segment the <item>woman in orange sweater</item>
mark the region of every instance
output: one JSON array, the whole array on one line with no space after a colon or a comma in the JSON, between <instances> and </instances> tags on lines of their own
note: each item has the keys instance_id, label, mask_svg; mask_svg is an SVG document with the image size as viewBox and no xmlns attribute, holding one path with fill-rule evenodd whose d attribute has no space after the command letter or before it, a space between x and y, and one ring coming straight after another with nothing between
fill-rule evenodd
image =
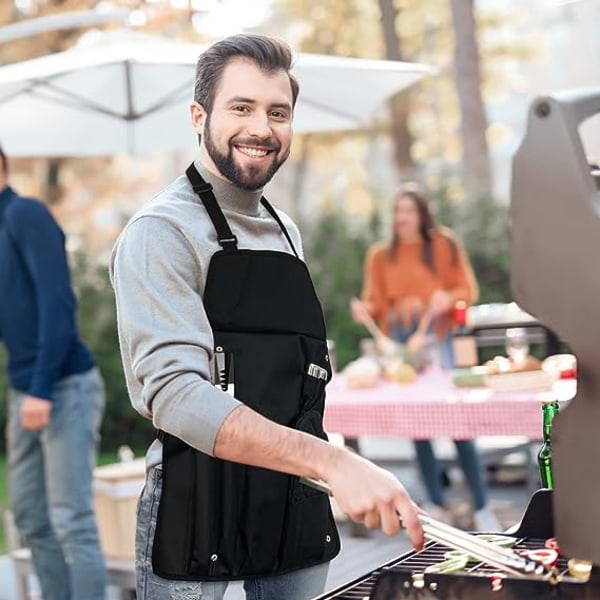
<instances>
[{"instance_id":1,"label":"woman in orange sweater","mask_svg":"<svg viewBox=\"0 0 600 600\"><path fill-rule=\"evenodd\" d=\"M377 243L370 249L365 262L365 278L362 301L352 303L351 308L354 319L361 324L369 316L377 320L382 330L401 343L411 343L419 334L419 324L429 323L428 332L437 342L441 368L453 368L452 343L452 310L456 301L462 300L471 305L477 300L478 289L472 269L465 252L449 230L436 225L426 197L413 185L401 190L394 199L393 232L391 242ZM473 497L475 529L493 531L499 530L498 521L488 508L482 467L474 442L470 440L455 440L458 457ZM416 440L415 447L417 461L430 501L424 507L434 518L450 521L444 502L442 468L435 456L431 440Z\"/></svg>"}]
</instances>

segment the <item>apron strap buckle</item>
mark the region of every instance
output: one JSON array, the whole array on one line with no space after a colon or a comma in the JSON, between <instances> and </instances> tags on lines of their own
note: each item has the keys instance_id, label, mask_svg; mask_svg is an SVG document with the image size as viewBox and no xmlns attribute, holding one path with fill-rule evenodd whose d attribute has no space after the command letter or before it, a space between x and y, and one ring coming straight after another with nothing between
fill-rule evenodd
<instances>
[{"instance_id":1,"label":"apron strap buckle","mask_svg":"<svg viewBox=\"0 0 600 600\"><path fill-rule=\"evenodd\" d=\"M236 235L232 235L231 237L223 238L219 238L218 241L220 245L223 249L237 249L237 244L238 240Z\"/></svg>"},{"instance_id":2,"label":"apron strap buckle","mask_svg":"<svg viewBox=\"0 0 600 600\"><path fill-rule=\"evenodd\" d=\"M197 183L192 185L194 192L200 195L212 191L213 187L210 183L206 182L201 183L203 184Z\"/></svg>"}]
</instances>

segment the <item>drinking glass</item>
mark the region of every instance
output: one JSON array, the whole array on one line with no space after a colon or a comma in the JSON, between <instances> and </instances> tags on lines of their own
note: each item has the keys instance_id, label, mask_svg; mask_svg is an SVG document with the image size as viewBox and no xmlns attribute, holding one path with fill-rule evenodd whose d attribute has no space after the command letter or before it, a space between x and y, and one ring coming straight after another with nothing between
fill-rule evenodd
<instances>
[{"instance_id":1,"label":"drinking glass","mask_svg":"<svg viewBox=\"0 0 600 600\"><path fill-rule=\"evenodd\" d=\"M520 364L524 362L529 352L529 344L527 332L525 328L507 328L505 336L505 346L506 354L514 364Z\"/></svg>"}]
</instances>

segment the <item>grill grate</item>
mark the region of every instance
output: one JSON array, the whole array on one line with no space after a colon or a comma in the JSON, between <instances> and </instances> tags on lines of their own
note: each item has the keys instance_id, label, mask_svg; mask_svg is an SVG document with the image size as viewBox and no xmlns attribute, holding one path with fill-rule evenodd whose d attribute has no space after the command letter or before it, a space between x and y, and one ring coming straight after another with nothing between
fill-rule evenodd
<instances>
[{"instance_id":1,"label":"grill grate","mask_svg":"<svg viewBox=\"0 0 600 600\"><path fill-rule=\"evenodd\" d=\"M426 567L436 564L445 560L444 554L451 548L437 542L428 542L423 550L419 552L412 551L388 562L361 578L355 580L320 597L319 600L369 600L380 574L385 571L414 574L423 573ZM446 577L453 577L465 579L472 575L488 577L498 573L498 569L480 562L468 563L466 571L446 575ZM544 548L545 539L539 538L521 538L511 547L516 550L530 550ZM561 574L565 574L567 570L567 559L561 556L556 565Z\"/></svg>"}]
</instances>

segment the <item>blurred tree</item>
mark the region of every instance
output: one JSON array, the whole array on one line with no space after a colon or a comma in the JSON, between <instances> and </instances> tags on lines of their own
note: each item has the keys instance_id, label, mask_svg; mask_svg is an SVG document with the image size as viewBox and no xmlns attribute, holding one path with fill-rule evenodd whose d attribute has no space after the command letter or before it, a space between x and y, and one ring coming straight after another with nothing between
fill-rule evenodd
<instances>
[{"instance_id":1,"label":"blurred tree","mask_svg":"<svg viewBox=\"0 0 600 600\"><path fill-rule=\"evenodd\" d=\"M361 294L363 274L362 266L367 249L379 235L379 220L375 213L370 219L363 221L361 227L351 228L348 220L345 214L331 204L307 227L300 227L305 233L303 242L306 261L312 275L314 284L323 307L328 334L335 342L337 366L340 369L357 356L359 340L367 335L365 330L353 322L349 313L349 299Z\"/></svg>"},{"instance_id":2,"label":"blurred tree","mask_svg":"<svg viewBox=\"0 0 600 600\"><path fill-rule=\"evenodd\" d=\"M458 235L470 257L480 290L478 303L501 302L508 302L512 300L510 289L509 230L508 208L505 204L497 202L490 196L484 196L477 200L455 201L456 188L451 177L441 179L441 183L432 191L431 198L438 222L449 227Z\"/></svg>"},{"instance_id":3,"label":"blurred tree","mask_svg":"<svg viewBox=\"0 0 600 600\"><path fill-rule=\"evenodd\" d=\"M414 173L434 194L440 221L454 228L463 240L472 257L481 288L481 301L510 299L508 281L508 218L506 206L498 203L491 197L491 178L486 134L488 125L484 105L485 94L509 89L511 84L510 67L514 60L530 60L535 54L536 39L506 44L502 31L519 22L519 11L491 5L475 15L472 0L422 0L418 2L391 0L339 0L325 0L318 5L282 0L274 3L278 20L278 27L300 50L354 56L399 59L429 63L440 67L439 75L424 80L407 94L399 94L403 100L410 99L405 135L398 132L404 121L393 114L396 165L416 164ZM339 146L334 140L312 139L310 161L327 161ZM385 217L391 189L382 189L378 180L365 182L365 193L381 192L380 200L370 206ZM365 145L365 138L345 136L343 145ZM405 180L407 171L397 171L397 179ZM377 134L386 134L390 131L381 124ZM398 149L409 154L398 161ZM319 152L319 144L325 144L326 151Z\"/></svg>"},{"instance_id":4,"label":"blurred tree","mask_svg":"<svg viewBox=\"0 0 600 600\"><path fill-rule=\"evenodd\" d=\"M290 39L294 38L294 28L304 31L296 45L301 51L354 57L373 58L385 58L391 60L404 60L401 41L396 25L401 11L393 0L378 0L377 4L367 0L329 0L316 5L309 3L300 3L293 0L281 0L274 4L275 13L272 21L279 23L287 23L290 30ZM402 91L390 100L391 129L396 167L405 178L413 177L414 162L411 154L412 136L408 126L408 117L410 109L410 91Z\"/></svg>"},{"instance_id":5,"label":"blurred tree","mask_svg":"<svg viewBox=\"0 0 600 600\"><path fill-rule=\"evenodd\" d=\"M519 10L490 4L474 15L472 0L422 0L418 2L390 0L325 0L317 4L298 2L294 0L274 0L274 19L265 25L264 31L276 30L302 51L364 57L425 62L439 67L439 75L424 80L414 87L399 94L400 104L394 103L390 117L393 134L395 162L399 169L398 178L405 179L414 164L413 173L434 178L444 177L450 167L457 171L464 156L464 174L461 186L473 179L481 180L480 191L474 195L490 195L491 181L486 133L488 124L484 108L485 95L511 88L514 78L511 73L514 60L531 60L540 44L538 39L524 39L506 44L503 31L519 23Z\"/></svg>"},{"instance_id":6,"label":"blurred tree","mask_svg":"<svg viewBox=\"0 0 600 600\"><path fill-rule=\"evenodd\" d=\"M394 146L394 152L395 160L400 176L412 179L412 171L414 167L414 162L411 151L413 141L412 134L408 126L408 118L410 110L410 91L404 91L397 94L389 102L391 122L390 130ZM394 0L378 0L380 13L380 19L385 49L385 58L389 60L400 61L404 60L401 41L396 24L400 16L400 10Z\"/></svg>"},{"instance_id":7,"label":"blurred tree","mask_svg":"<svg viewBox=\"0 0 600 600\"><path fill-rule=\"evenodd\" d=\"M480 62L476 31L476 24L473 0L450 0L454 33L454 64L456 87L460 104L461 120L461 135L463 150L463 170L465 185L471 198L488 197L492 195L492 175L486 133L488 124L482 94L482 83L480 71Z\"/></svg>"}]
</instances>

